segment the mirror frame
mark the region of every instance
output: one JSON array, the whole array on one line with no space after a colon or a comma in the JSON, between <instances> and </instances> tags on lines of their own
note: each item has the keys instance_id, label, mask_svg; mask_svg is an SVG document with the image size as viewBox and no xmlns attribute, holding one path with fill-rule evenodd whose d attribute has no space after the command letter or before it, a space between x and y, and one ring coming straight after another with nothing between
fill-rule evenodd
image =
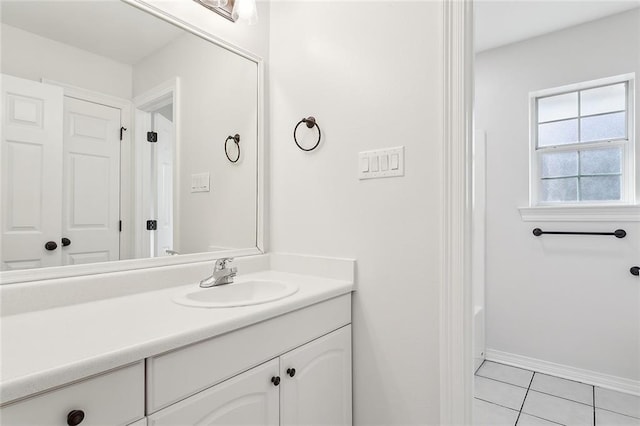
<instances>
[{"instance_id":1,"label":"mirror frame","mask_svg":"<svg viewBox=\"0 0 640 426\"><path fill-rule=\"evenodd\" d=\"M76 265L70 265L13 271L0 271L0 285L100 274L150 268L210 261L223 257L231 257L264 254L265 179L264 114L264 62L262 58L229 42L184 21L141 0L119 0L122 2L150 14L190 33L251 61L257 65L257 113L257 195L256 246L251 248L189 254L183 254L176 256L167 256L155 258L129 259L99 263Z\"/></svg>"}]
</instances>

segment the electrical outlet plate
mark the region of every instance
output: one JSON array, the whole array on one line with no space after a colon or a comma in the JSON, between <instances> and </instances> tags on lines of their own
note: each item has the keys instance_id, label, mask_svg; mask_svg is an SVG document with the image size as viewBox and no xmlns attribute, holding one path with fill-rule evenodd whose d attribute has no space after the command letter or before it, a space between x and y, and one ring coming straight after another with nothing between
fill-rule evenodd
<instances>
[{"instance_id":1,"label":"electrical outlet plate","mask_svg":"<svg viewBox=\"0 0 640 426\"><path fill-rule=\"evenodd\" d=\"M378 150L361 152L358 154L359 180L379 178L404 176L404 146L389 148Z\"/></svg>"}]
</instances>

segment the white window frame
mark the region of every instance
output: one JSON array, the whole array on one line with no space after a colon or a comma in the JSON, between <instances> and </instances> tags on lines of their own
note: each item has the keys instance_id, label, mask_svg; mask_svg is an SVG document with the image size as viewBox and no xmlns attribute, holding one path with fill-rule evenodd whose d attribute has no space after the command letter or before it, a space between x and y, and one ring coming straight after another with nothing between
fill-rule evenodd
<instances>
[{"instance_id":1,"label":"white window frame","mask_svg":"<svg viewBox=\"0 0 640 426\"><path fill-rule=\"evenodd\" d=\"M588 208L612 206L613 207L635 205L636 201L635 144L635 112L634 108L635 90L635 73L616 76L533 92L529 93L530 115L530 167L529 209L520 209L524 219L524 210L531 214L531 209L542 208ZM627 138L608 141L586 142L548 147L544 147L540 151L537 147L537 131L538 127L537 112L537 100L540 98L568 93L610 85L619 83L627 83ZM540 202L539 198L541 187L541 152L552 152L575 151L578 146L587 149L596 149L612 146L622 146L621 195L621 200L615 201Z\"/></svg>"}]
</instances>

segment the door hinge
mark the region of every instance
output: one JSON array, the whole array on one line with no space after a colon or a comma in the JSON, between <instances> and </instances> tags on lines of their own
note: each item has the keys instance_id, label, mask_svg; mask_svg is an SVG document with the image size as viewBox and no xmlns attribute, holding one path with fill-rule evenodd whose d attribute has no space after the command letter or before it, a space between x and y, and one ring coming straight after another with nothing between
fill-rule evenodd
<instances>
[{"instance_id":1,"label":"door hinge","mask_svg":"<svg viewBox=\"0 0 640 426\"><path fill-rule=\"evenodd\" d=\"M150 142L154 143L157 142L158 138L158 136L157 132L156 132L150 131L152 132L147 132L147 141Z\"/></svg>"},{"instance_id":2,"label":"door hinge","mask_svg":"<svg viewBox=\"0 0 640 426\"><path fill-rule=\"evenodd\" d=\"M157 220L147 220L146 225L146 229L149 230L157 230Z\"/></svg>"},{"instance_id":3,"label":"door hinge","mask_svg":"<svg viewBox=\"0 0 640 426\"><path fill-rule=\"evenodd\" d=\"M119 220L119 232L122 232L122 220Z\"/></svg>"},{"instance_id":4,"label":"door hinge","mask_svg":"<svg viewBox=\"0 0 640 426\"><path fill-rule=\"evenodd\" d=\"M120 141L124 140L123 139L123 132L127 130L127 128L123 127L121 127L120 130Z\"/></svg>"}]
</instances>

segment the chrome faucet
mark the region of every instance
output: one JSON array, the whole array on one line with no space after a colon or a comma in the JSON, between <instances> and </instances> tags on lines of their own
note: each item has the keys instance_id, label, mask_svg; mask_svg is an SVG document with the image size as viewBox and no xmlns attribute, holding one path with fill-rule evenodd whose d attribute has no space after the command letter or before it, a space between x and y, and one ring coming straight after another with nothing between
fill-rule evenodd
<instances>
[{"instance_id":1,"label":"chrome faucet","mask_svg":"<svg viewBox=\"0 0 640 426\"><path fill-rule=\"evenodd\" d=\"M227 268L227 264L233 261L233 258L221 258L216 261L214 266L214 270L212 275L200 281L200 287L205 288L233 283L233 279L237 273L237 268L235 267Z\"/></svg>"}]
</instances>

